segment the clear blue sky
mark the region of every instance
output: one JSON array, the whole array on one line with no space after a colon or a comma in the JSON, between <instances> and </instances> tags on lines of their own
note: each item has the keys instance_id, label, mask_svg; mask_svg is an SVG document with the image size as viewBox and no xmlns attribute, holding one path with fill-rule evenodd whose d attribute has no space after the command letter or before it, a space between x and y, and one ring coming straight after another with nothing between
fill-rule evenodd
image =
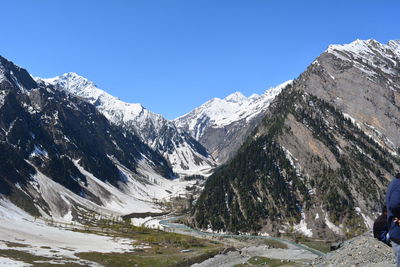
<instances>
[{"instance_id":1,"label":"clear blue sky","mask_svg":"<svg viewBox=\"0 0 400 267\"><path fill-rule=\"evenodd\" d=\"M0 54L27 69L35 76L50 77L67 72L75 72L92 80L101 88L127 102L141 103L149 109L171 119L188 112L213 97L222 97L239 90L246 95L264 92L269 87L297 77L330 43L347 43L357 39L367 39L372 38L385 43L391 39L400 39L400 1L338 0L183 0L138 1L66 0L14 0L1 2Z\"/></svg>"}]
</instances>

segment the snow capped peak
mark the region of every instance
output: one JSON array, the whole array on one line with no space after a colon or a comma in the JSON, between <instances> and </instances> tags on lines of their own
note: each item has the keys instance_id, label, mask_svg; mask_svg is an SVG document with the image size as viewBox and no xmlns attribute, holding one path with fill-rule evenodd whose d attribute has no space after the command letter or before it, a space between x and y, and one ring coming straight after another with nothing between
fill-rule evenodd
<instances>
[{"instance_id":1,"label":"snow capped peak","mask_svg":"<svg viewBox=\"0 0 400 267\"><path fill-rule=\"evenodd\" d=\"M246 96L244 96L240 91L239 93L238 91L234 93L227 96L224 100L229 101L227 102L241 103L242 103L242 102L247 100Z\"/></svg>"},{"instance_id":2,"label":"snow capped peak","mask_svg":"<svg viewBox=\"0 0 400 267\"><path fill-rule=\"evenodd\" d=\"M60 76L67 77L68 77L80 79L89 80L87 79L82 76L81 76L74 72L69 72L67 73L66 73Z\"/></svg>"},{"instance_id":3,"label":"snow capped peak","mask_svg":"<svg viewBox=\"0 0 400 267\"><path fill-rule=\"evenodd\" d=\"M38 76L38 79L40 79L50 84L58 80L65 80L69 81L78 80L84 80L89 81L89 80L81 76L74 72L67 72L69 73L62 74L62 75L51 78L39 78Z\"/></svg>"},{"instance_id":4,"label":"snow capped peak","mask_svg":"<svg viewBox=\"0 0 400 267\"><path fill-rule=\"evenodd\" d=\"M344 45L339 44L329 45L328 50L328 52L339 51L347 51L355 53L365 53L369 51L371 45L380 44L375 40L371 39L365 40L356 39L356 40L348 44L342 44Z\"/></svg>"},{"instance_id":5,"label":"snow capped peak","mask_svg":"<svg viewBox=\"0 0 400 267\"><path fill-rule=\"evenodd\" d=\"M274 95L279 94L282 89L283 89L288 85L293 83L293 80L289 80L281 84L274 87L270 87L269 89L264 92L264 95L269 95L273 94Z\"/></svg>"},{"instance_id":6,"label":"snow capped peak","mask_svg":"<svg viewBox=\"0 0 400 267\"><path fill-rule=\"evenodd\" d=\"M400 39L396 39L398 40L391 40L387 43L390 44L392 44L390 43L400 45Z\"/></svg>"},{"instance_id":7,"label":"snow capped peak","mask_svg":"<svg viewBox=\"0 0 400 267\"><path fill-rule=\"evenodd\" d=\"M96 87L94 83L87 79L79 75L74 72L70 72L62 75L51 78L41 79L46 83L51 84L55 86L59 89L61 89L77 95L82 97L91 96L92 99L97 99L101 95L106 94L105 92Z\"/></svg>"},{"instance_id":8,"label":"snow capped peak","mask_svg":"<svg viewBox=\"0 0 400 267\"><path fill-rule=\"evenodd\" d=\"M110 121L115 122L116 119L120 119L125 122L136 119L145 109L141 104L124 102L117 98L100 89L91 81L81 76L74 72L70 72L53 78L41 79L47 83L51 84L60 90L63 90L85 99L91 103L96 105Z\"/></svg>"},{"instance_id":9,"label":"snow capped peak","mask_svg":"<svg viewBox=\"0 0 400 267\"><path fill-rule=\"evenodd\" d=\"M366 57L371 56L377 53L382 54L387 54L388 50L392 52L398 56L400 55L400 40L393 40L389 41L387 45L381 43L373 39L363 40L358 39L348 44L341 44L329 45L327 52L337 55L339 51L339 53L349 53L353 55Z\"/></svg>"},{"instance_id":10,"label":"snow capped peak","mask_svg":"<svg viewBox=\"0 0 400 267\"><path fill-rule=\"evenodd\" d=\"M400 58L400 44L399 40L393 40L388 42L388 44L383 44L373 39L365 40L361 40L357 39L351 43L342 45L330 45L326 51L326 53L330 54L344 61L349 61L354 63L353 66L364 72L369 76L374 76L378 77L383 72L390 75L398 75L397 63Z\"/></svg>"},{"instance_id":11,"label":"snow capped peak","mask_svg":"<svg viewBox=\"0 0 400 267\"><path fill-rule=\"evenodd\" d=\"M187 114L177 118L174 121L179 128L187 129L198 141L204 132L205 127L221 128L235 122L244 120L246 122L250 121L250 120L266 110L270 103L281 91L286 86L293 81L287 81L287 82L267 90L261 95L254 94L248 98L239 92L236 92L223 99L215 98L205 103Z\"/></svg>"},{"instance_id":12,"label":"snow capped peak","mask_svg":"<svg viewBox=\"0 0 400 267\"><path fill-rule=\"evenodd\" d=\"M60 79L70 84L70 87L77 87L77 85L84 86L91 86L96 87L96 86L93 82L82 76L81 76L74 72L69 72L57 77Z\"/></svg>"},{"instance_id":13,"label":"snow capped peak","mask_svg":"<svg viewBox=\"0 0 400 267\"><path fill-rule=\"evenodd\" d=\"M253 94L248 98L251 100L255 100L259 98L260 96L261 95L255 93Z\"/></svg>"},{"instance_id":14,"label":"snow capped peak","mask_svg":"<svg viewBox=\"0 0 400 267\"><path fill-rule=\"evenodd\" d=\"M400 40L390 40L387 45L392 48L392 49L396 51L400 54Z\"/></svg>"}]
</instances>

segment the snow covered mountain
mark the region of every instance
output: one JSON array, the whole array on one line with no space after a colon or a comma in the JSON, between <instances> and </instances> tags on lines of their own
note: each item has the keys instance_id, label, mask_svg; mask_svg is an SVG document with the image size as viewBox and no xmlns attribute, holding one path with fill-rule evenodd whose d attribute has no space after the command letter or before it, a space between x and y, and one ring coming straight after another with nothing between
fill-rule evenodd
<instances>
[{"instance_id":1,"label":"snow covered mountain","mask_svg":"<svg viewBox=\"0 0 400 267\"><path fill-rule=\"evenodd\" d=\"M273 100L262 121L231 160L209 177L188 222L199 228L236 232L265 232L274 235L284 232L298 232L304 235L323 238L346 237L357 235L372 228L373 221L380 212L385 199L387 185L400 167L400 52L400 41L391 41L386 45L373 40L357 40L349 44L330 46L308 66L306 70Z\"/></svg>"},{"instance_id":2,"label":"snow covered mountain","mask_svg":"<svg viewBox=\"0 0 400 267\"><path fill-rule=\"evenodd\" d=\"M184 175L202 174L206 176L215 165L213 158L207 153L206 149L186 132L177 128L174 123L165 119L162 115L156 114L143 107L141 104L129 103L124 102L100 89L91 81L74 73L68 73L63 75L48 79L42 79L46 84L50 84L58 89L63 90L83 98L93 104L109 121L130 131L140 137L141 141L147 144L152 148L162 154L171 165L174 171L179 174Z\"/></svg>"},{"instance_id":3,"label":"snow covered mountain","mask_svg":"<svg viewBox=\"0 0 400 267\"><path fill-rule=\"evenodd\" d=\"M78 220L88 211L111 215L153 211L160 211L159 207L154 203L154 199L167 199L172 195L186 192L185 188L191 183L172 180L174 174L167 161L157 152L144 143L133 133L113 124L90 103L80 98L61 90L57 90L51 85L35 82L27 71L0 56L0 198L5 198L32 215L69 221L73 219Z\"/></svg>"},{"instance_id":4,"label":"snow covered mountain","mask_svg":"<svg viewBox=\"0 0 400 267\"><path fill-rule=\"evenodd\" d=\"M280 93L283 88L293 81L288 81L278 86L270 89L261 95L254 94L249 97L245 97L241 92L236 92L223 99L215 98L205 103L187 114L180 117L174 120L175 124L182 129L186 130L208 150L218 162L223 163L239 148L243 141L260 121L272 100Z\"/></svg>"}]
</instances>

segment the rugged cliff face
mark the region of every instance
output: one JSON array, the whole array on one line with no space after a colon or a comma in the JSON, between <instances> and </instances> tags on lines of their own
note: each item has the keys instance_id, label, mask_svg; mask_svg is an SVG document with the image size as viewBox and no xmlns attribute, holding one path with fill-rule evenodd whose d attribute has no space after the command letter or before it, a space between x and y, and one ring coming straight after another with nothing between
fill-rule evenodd
<instances>
[{"instance_id":1,"label":"rugged cliff face","mask_svg":"<svg viewBox=\"0 0 400 267\"><path fill-rule=\"evenodd\" d=\"M364 131L392 151L397 151L400 144L399 128L400 124L400 41L390 41L386 46L374 40L357 40L352 43L344 45L332 45L313 62L306 71L299 78L301 89L328 102L344 113L350 116L360 127Z\"/></svg>"},{"instance_id":2,"label":"rugged cliff face","mask_svg":"<svg viewBox=\"0 0 400 267\"><path fill-rule=\"evenodd\" d=\"M150 201L153 197L166 197L170 194L165 191L170 187L157 185L157 183L167 184L174 174L164 158L145 144L136 136L130 132L110 123L92 104L63 91L56 90L53 86L35 82L27 71L0 57L0 193L8 197L16 204L33 214L47 216L77 218L80 209L115 212L128 212L154 209Z\"/></svg>"},{"instance_id":3,"label":"rugged cliff face","mask_svg":"<svg viewBox=\"0 0 400 267\"><path fill-rule=\"evenodd\" d=\"M335 46L331 47L319 57L293 84L286 87L270 106L268 113L262 122L232 160L220 168L209 178L189 220L195 227L236 232L264 231L274 234L281 232L299 232L305 235L326 238L330 236L359 234L370 225L384 198L385 188L392 175L399 167L399 157L397 153L396 137L390 133L398 130L397 118L391 114L397 114L399 106L394 99L399 90L399 74L397 67L400 63L398 54L386 46L383 50L387 55L387 60L392 68L385 69L385 74L373 75L358 65L358 61L353 58L351 62L336 55ZM368 44L374 41L356 41L355 46ZM379 72L379 67L375 67L375 72Z\"/></svg>"}]
</instances>

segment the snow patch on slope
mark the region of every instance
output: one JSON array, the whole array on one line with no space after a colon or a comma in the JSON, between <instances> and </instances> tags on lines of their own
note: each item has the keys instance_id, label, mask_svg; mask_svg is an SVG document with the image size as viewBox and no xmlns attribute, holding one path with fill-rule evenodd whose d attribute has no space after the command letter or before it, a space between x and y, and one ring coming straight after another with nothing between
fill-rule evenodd
<instances>
[{"instance_id":1,"label":"snow patch on slope","mask_svg":"<svg viewBox=\"0 0 400 267\"><path fill-rule=\"evenodd\" d=\"M23 263L25 262L13 260L8 258L0 257L0 266L14 266L18 267L19 266L23 267L32 266L31 264Z\"/></svg>"},{"instance_id":2,"label":"snow patch on slope","mask_svg":"<svg viewBox=\"0 0 400 267\"><path fill-rule=\"evenodd\" d=\"M102 181L79 165L79 160L73 160L74 164L82 174L86 177L87 183L86 189L99 199L100 203L95 203L89 199L78 195L54 181L36 169L36 174L31 178L30 185L27 190L34 196L41 198L47 203L49 210L49 215L43 211L35 199L34 203L44 218L53 219L62 222L70 223L73 219L73 211L77 211L78 207L84 207L89 210L102 215L111 217L124 215L132 213L151 212L160 212L164 211L154 202L158 201L168 201L171 197L186 193L186 187L195 185L196 181L169 180L156 173L153 168L145 158L139 162L137 169L137 174L130 171L125 167L117 162L116 165L126 179L125 181L120 183L118 188L108 183Z\"/></svg>"},{"instance_id":3,"label":"snow patch on slope","mask_svg":"<svg viewBox=\"0 0 400 267\"><path fill-rule=\"evenodd\" d=\"M117 167L126 178L126 181L120 183L118 188L103 182L97 178L91 173L87 171L75 160L74 163L81 173L85 175L88 181L88 187L89 191L94 192L102 199L104 199L103 204L104 208L120 215L123 215L135 212L161 212L162 210L155 204L155 200L160 201L169 200L170 197L186 193L186 187L193 185L194 181L189 181L171 180L167 179L155 172L153 168L146 159L142 159L138 164L137 169L138 174L133 173L121 164L115 161Z\"/></svg>"},{"instance_id":4,"label":"snow patch on slope","mask_svg":"<svg viewBox=\"0 0 400 267\"><path fill-rule=\"evenodd\" d=\"M206 177L210 175L214 164L213 160L206 158L205 157L193 152L193 150L189 144L185 142L178 144L175 142L173 142L174 149L170 153L166 152L163 153L163 156L167 158L172 166L174 166L174 171L179 174L189 175L201 175Z\"/></svg>"},{"instance_id":5,"label":"snow patch on slope","mask_svg":"<svg viewBox=\"0 0 400 267\"><path fill-rule=\"evenodd\" d=\"M79 196L74 193L48 177L42 173L40 171L36 170L37 173L32 177L31 184L33 188L30 188L29 191L34 195L39 194L47 204L49 206L51 218L61 221L65 221L65 219L69 219L68 215L73 208L78 205L84 207L89 210L92 210L98 213L111 216L116 215L118 213L107 209L94 203L89 200ZM42 210L39 205L35 205L39 210L44 218L50 218L49 215ZM32 191L35 190L36 192Z\"/></svg>"},{"instance_id":6,"label":"snow patch on slope","mask_svg":"<svg viewBox=\"0 0 400 267\"><path fill-rule=\"evenodd\" d=\"M5 98L7 95L8 94L4 91L0 91L0 108L4 105L5 99ZM0 84L1 82L1 75L0 77Z\"/></svg>"},{"instance_id":7,"label":"snow patch on slope","mask_svg":"<svg viewBox=\"0 0 400 267\"><path fill-rule=\"evenodd\" d=\"M294 230L303 234L308 237L313 237L312 230L308 228L306 221L305 213L303 212L300 214L302 215L302 219L301 219L300 223L294 226Z\"/></svg>"},{"instance_id":8,"label":"snow patch on slope","mask_svg":"<svg viewBox=\"0 0 400 267\"><path fill-rule=\"evenodd\" d=\"M34 145L34 150L31 152L30 157L36 157L34 156L43 157L47 157L48 155L47 151L44 149L39 145Z\"/></svg>"},{"instance_id":9,"label":"snow patch on slope","mask_svg":"<svg viewBox=\"0 0 400 267\"><path fill-rule=\"evenodd\" d=\"M6 79L5 76L4 72L5 70L3 65L1 63L0 66L0 83L4 81Z\"/></svg>"},{"instance_id":10,"label":"snow patch on slope","mask_svg":"<svg viewBox=\"0 0 400 267\"><path fill-rule=\"evenodd\" d=\"M301 167L298 163L297 165L298 159L295 158L290 151L283 146L280 147L283 149L283 150L287 159L288 159L291 165L296 171L297 176L300 176L301 174Z\"/></svg>"},{"instance_id":11,"label":"snow patch on slope","mask_svg":"<svg viewBox=\"0 0 400 267\"><path fill-rule=\"evenodd\" d=\"M368 216L363 213L360 207L355 207L355 211L356 211L358 215L361 215L365 224L368 229L372 229L373 227L374 220L372 219Z\"/></svg>"},{"instance_id":12,"label":"snow patch on slope","mask_svg":"<svg viewBox=\"0 0 400 267\"><path fill-rule=\"evenodd\" d=\"M342 227L339 227L334 224L330 221L327 212L325 215L325 223L328 227L331 230L335 233L339 235L342 235L343 234L341 228Z\"/></svg>"},{"instance_id":13,"label":"snow patch on slope","mask_svg":"<svg viewBox=\"0 0 400 267\"><path fill-rule=\"evenodd\" d=\"M151 200L151 194L156 191L160 191L157 187L152 184L148 184L142 183L131 175L133 174L125 172L124 173L128 178L126 183L121 183L120 189L102 181L79 165L77 161L73 161L75 165L82 174L87 178L89 191L99 196L105 209L121 214L128 214L134 212L158 212L160 211Z\"/></svg>"}]
</instances>

